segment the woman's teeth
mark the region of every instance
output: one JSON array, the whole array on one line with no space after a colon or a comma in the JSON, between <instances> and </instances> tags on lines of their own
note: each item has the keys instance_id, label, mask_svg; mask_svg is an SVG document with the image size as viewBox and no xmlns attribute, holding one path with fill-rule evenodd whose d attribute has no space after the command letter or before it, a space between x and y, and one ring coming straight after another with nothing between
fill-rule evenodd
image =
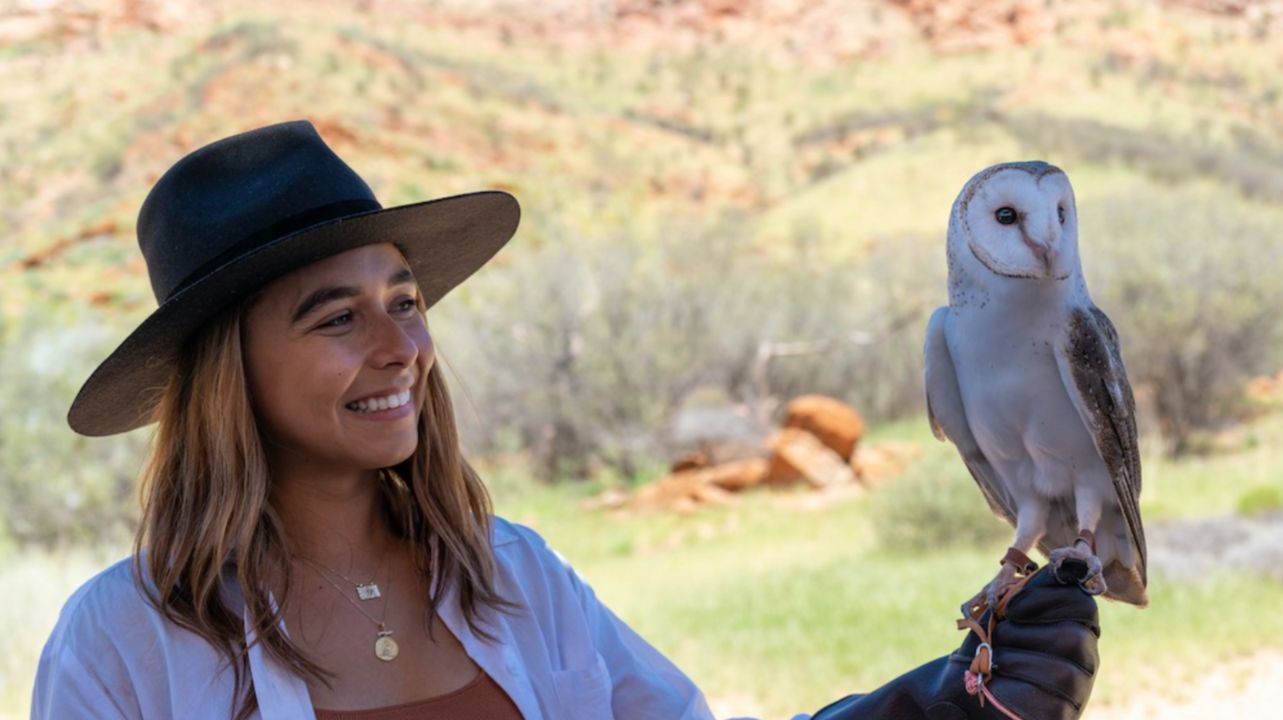
<instances>
[{"instance_id":1,"label":"woman's teeth","mask_svg":"<svg viewBox=\"0 0 1283 720\"><path fill-rule=\"evenodd\" d=\"M376 412L396 408L406 404L410 401L411 393L408 389L402 392L384 397L370 398L348 403L346 408L359 412Z\"/></svg>"}]
</instances>

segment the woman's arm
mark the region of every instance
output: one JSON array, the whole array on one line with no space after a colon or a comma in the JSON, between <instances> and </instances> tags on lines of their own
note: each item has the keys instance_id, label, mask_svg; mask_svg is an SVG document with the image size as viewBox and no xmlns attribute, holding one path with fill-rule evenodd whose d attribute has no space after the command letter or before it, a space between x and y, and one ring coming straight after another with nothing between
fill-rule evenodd
<instances>
[{"instance_id":1,"label":"woman's arm","mask_svg":"<svg viewBox=\"0 0 1283 720\"><path fill-rule=\"evenodd\" d=\"M701 691L676 665L639 635L600 601L593 590L566 561L553 551L532 530L522 528L537 540L563 573L568 592L577 602L586 625L588 635L600 659L598 671L609 677L601 680L608 682L610 715L614 717L662 720L712 720L713 716ZM579 678L578 688L589 693L597 683L596 678Z\"/></svg>"}]
</instances>

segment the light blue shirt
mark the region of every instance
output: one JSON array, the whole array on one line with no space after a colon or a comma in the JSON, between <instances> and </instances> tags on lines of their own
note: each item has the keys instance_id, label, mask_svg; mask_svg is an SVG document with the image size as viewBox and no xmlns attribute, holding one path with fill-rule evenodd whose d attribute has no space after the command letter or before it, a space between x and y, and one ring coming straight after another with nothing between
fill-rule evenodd
<instances>
[{"instance_id":1,"label":"light blue shirt","mask_svg":"<svg viewBox=\"0 0 1283 720\"><path fill-rule=\"evenodd\" d=\"M498 594L522 606L512 613L483 610L480 620L497 641L487 641L470 631L452 590L447 590L438 613L475 663L504 689L527 720L608 720L615 717L644 720L704 720L713 716L701 692L687 676L604 606L571 567L533 530L495 517L492 535ZM71 720L79 718L179 718L227 720L232 717L234 677L223 655L197 635L168 621L145 600L127 558L87 582L67 602L41 656L33 696L32 720ZM315 720L306 682L273 660L257 643L249 651L250 676L260 705L256 717L265 720Z\"/></svg>"}]
</instances>

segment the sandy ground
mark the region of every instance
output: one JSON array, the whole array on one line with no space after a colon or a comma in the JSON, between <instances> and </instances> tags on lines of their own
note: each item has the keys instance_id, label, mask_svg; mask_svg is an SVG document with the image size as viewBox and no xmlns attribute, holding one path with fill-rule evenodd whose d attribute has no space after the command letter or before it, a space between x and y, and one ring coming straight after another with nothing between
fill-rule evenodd
<instances>
[{"instance_id":1,"label":"sandy ground","mask_svg":"<svg viewBox=\"0 0 1283 720\"><path fill-rule=\"evenodd\" d=\"M1185 686L1144 693L1125 704L1095 707L1089 706L1082 720L1204 720L1226 718L1259 720L1283 719L1283 650L1268 650L1255 655L1214 666L1199 680Z\"/></svg>"}]
</instances>

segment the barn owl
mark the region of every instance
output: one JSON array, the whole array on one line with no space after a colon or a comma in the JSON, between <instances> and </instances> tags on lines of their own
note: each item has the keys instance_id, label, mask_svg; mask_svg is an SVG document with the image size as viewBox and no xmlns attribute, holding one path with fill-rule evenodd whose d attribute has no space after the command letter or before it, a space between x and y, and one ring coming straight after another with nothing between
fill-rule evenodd
<instances>
[{"instance_id":1,"label":"barn owl","mask_svg":"<svg viewBox=\"0 0 1283 720\"><path fill-rule=\"evenodd\" d=\"M1133 397L1121 359L1117 332L1108 318L1091 300L1082 273L1077 239L1078 223L1073 190L1064 171L1043 162L1019 162L993 166L970 178L952 207L947 242L949 306L937 309L929 319L924 351L925 382L929 419L937 438L953 442L994 512L1015 526L1015 539L996 577L968 605L986 598L992 605L1031 563L1027 555L1038 546L1057 570L1070 560L1087 565L1084 590L1143 607L1147 604L1146 545L1138 506L1141 480Z\"/></svg>"}]
</instances>

